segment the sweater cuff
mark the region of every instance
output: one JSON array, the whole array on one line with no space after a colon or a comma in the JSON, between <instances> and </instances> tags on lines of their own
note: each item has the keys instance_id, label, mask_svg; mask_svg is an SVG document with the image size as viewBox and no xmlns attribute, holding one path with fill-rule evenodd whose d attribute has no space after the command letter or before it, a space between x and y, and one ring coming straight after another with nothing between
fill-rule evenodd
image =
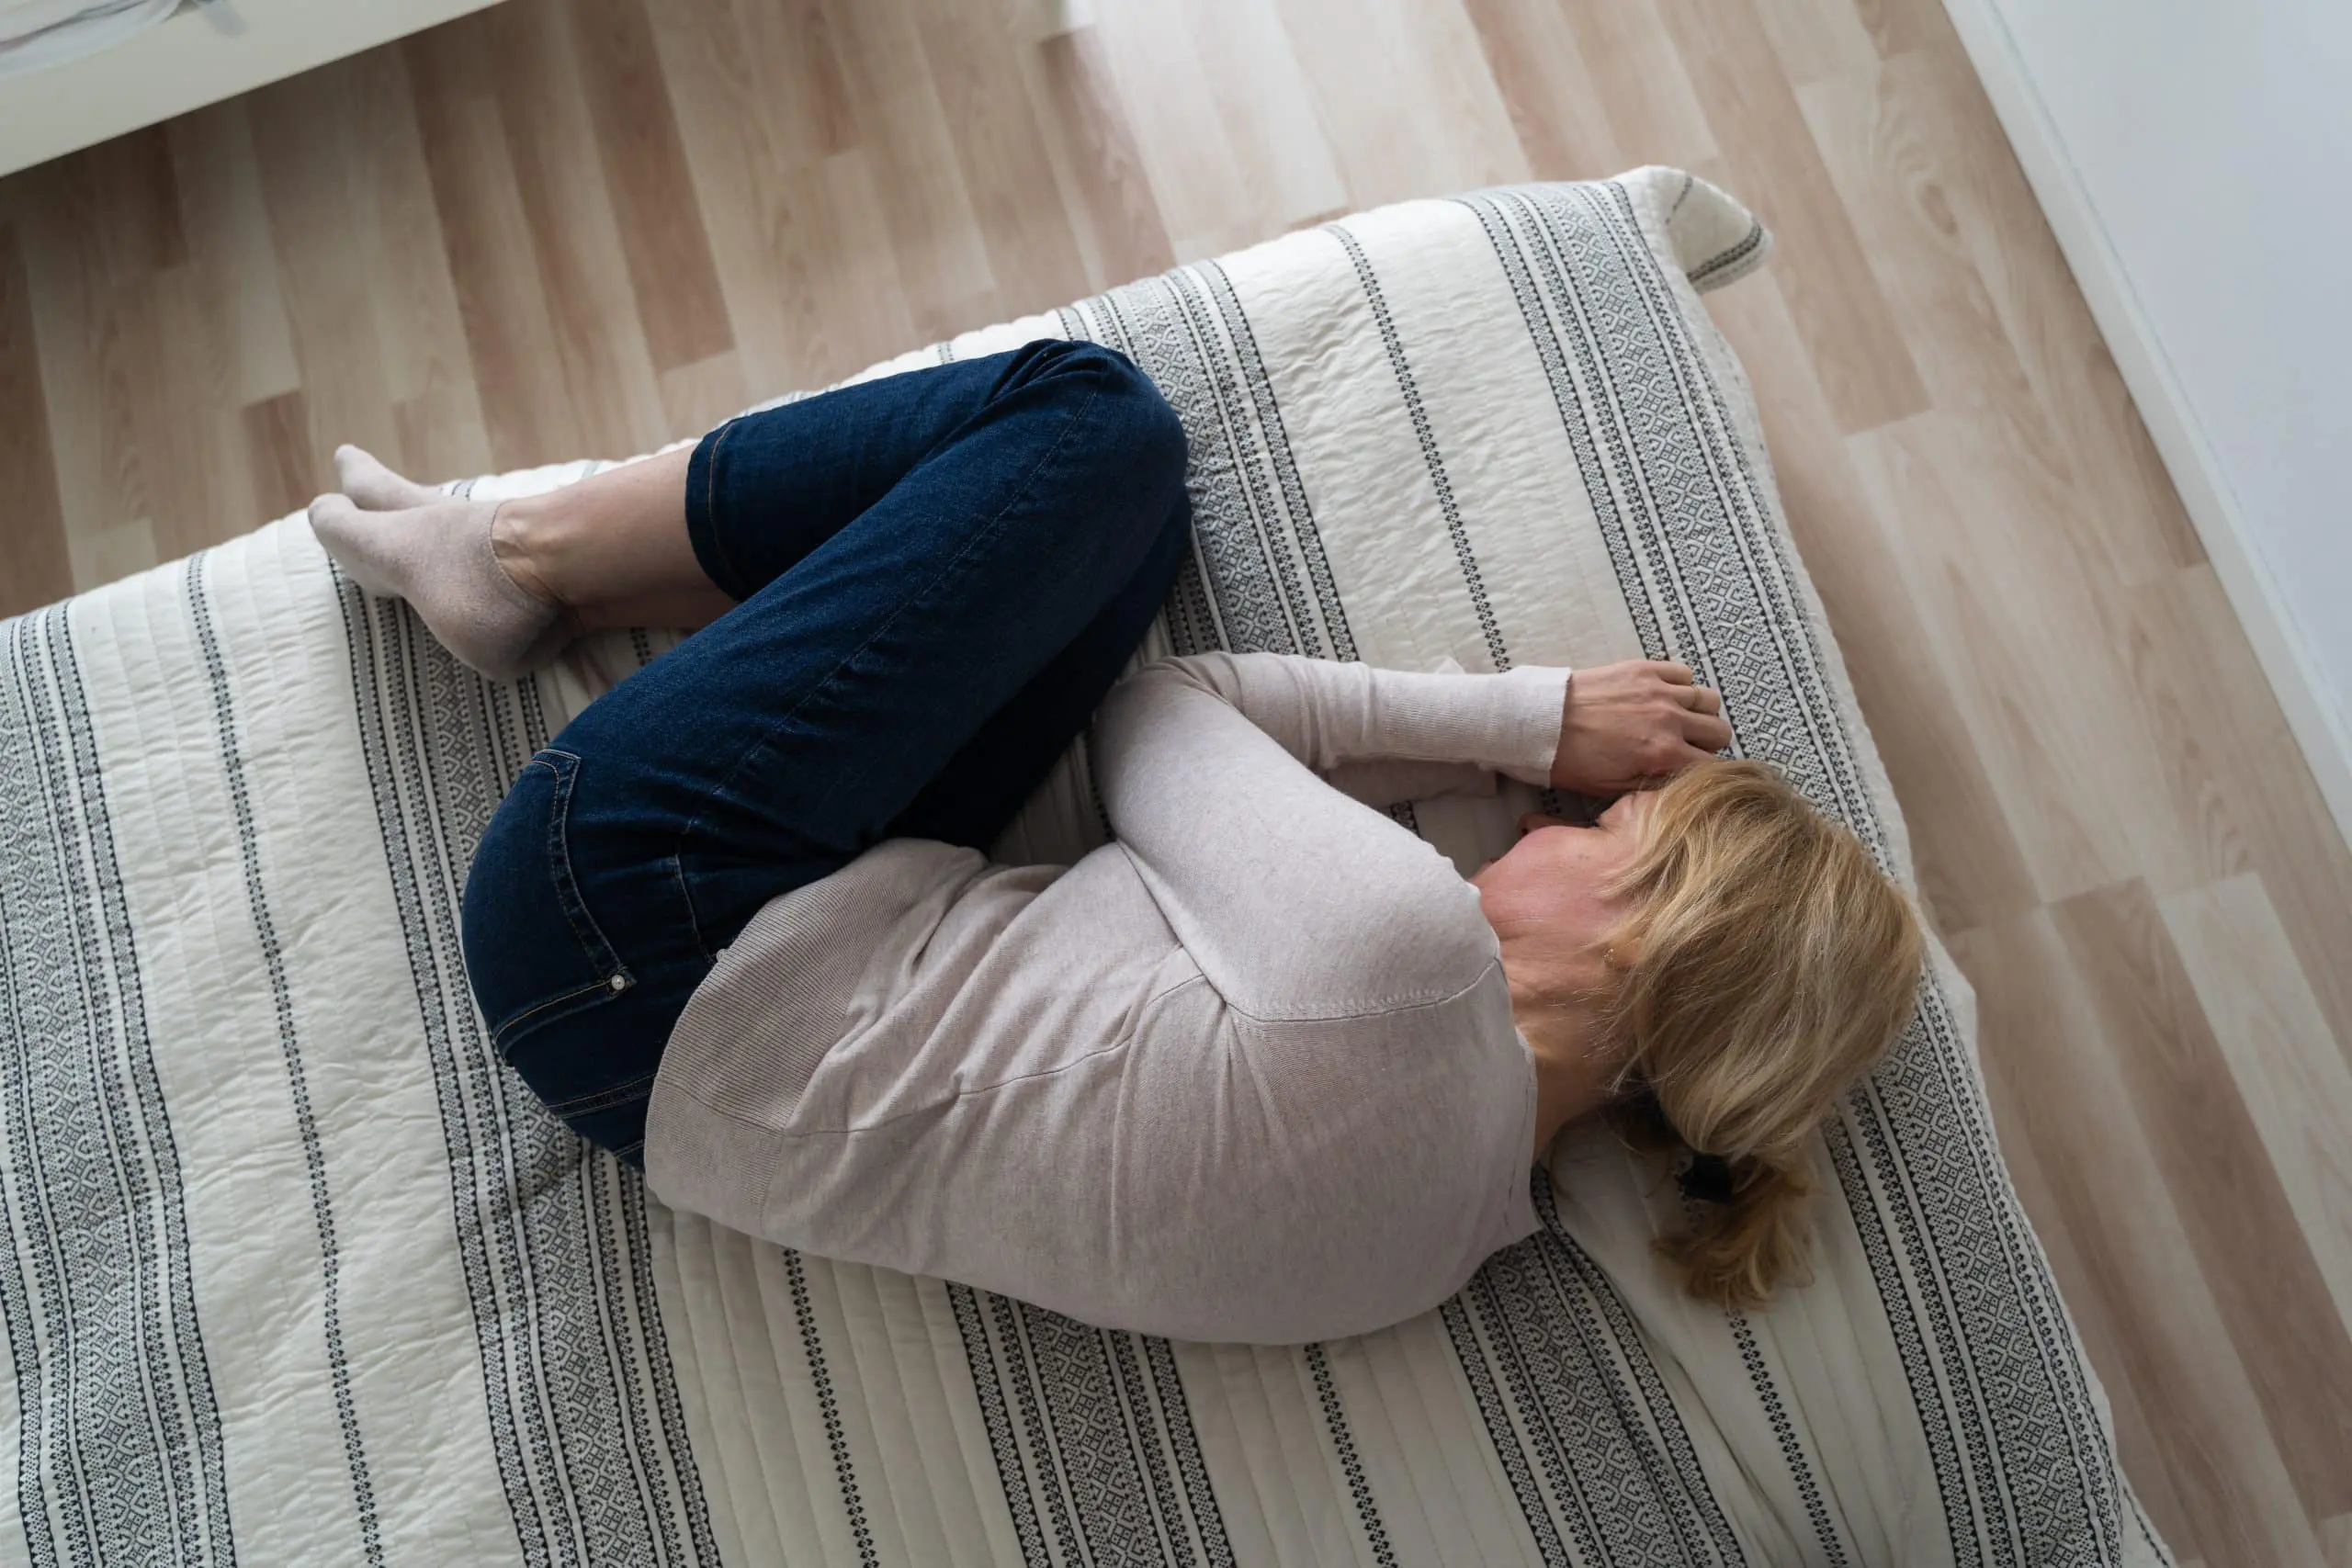
<instances>
[{"instance_id":1,"label":"sweater cuff","mask_svg":"<svg viewBox=\"0 0 2352 1568\"><path fill-rule=\"evenodd\" d=\"M1521 666L1490 679L1489 684L1498 691L1507 714L1498 731L1511 737L1511 751L1498 760L1498 772L1537 786L1548 785L1560 742L1571 671L1561 667Z\"/></svg>"},{"instance_id":2,"label":"sweater cuff","mask_svg":"<svg viewBox=\"0 0 2352 1568\"><path fill-rule=\"evenodd\" d=\"M1497 674L1372 672L1368 677L1378 686L1378 706L1386 743L1378 749L1385 755L1466 761L1537 786L1547 784L1559 743L1570 671L1565 668L1529 666Z\"/></svg>"}]
</instances>

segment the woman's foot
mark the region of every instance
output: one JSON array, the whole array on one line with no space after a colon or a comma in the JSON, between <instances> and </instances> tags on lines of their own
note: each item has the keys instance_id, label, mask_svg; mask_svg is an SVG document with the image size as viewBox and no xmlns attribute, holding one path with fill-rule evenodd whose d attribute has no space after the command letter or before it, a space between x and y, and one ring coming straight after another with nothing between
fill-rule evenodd
<instances>
[{"instance_id":1,"label":"woman's foot","mask_svg":"<svg viewBox=\"0 0 2352 1568\"><path fill-rule=\"evenodd\" d=\"M337 447L334 455L340 490L363 510L374 512L400 511L428 505L450 499L443 491L408 479L390 469L367 451L347 443Z\"/></svg>"},{"instance_id":2,"label":"woman's foot","mask_svg":"<svg viewBox=\"0 0 2352 1568\"><path fill-rule=\"evenodd\" d=\"M310 520L322 547L365 590L407 599L437 638L463 662L493 680L513 680L547 662L571 639L571 626L563 604L527 570L512 571L495 539L500 503L447 496L397 475L356 447L345 446L336 453L338 475L346 491L321 496L310 506Z\"/></svg>"}]
</instances>

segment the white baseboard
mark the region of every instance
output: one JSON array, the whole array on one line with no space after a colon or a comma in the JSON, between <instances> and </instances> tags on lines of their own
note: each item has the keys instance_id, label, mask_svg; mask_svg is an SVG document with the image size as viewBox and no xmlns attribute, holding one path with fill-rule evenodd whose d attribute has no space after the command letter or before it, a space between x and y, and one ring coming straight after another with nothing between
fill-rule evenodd
<instances>
[{"instance_id":1,"label":"white baseboard","mask_svg":"<svg viewBox=\"0 0 2352 1568\"><path fill-rule=\"evenodd\" d=\"M183 4L169 18L102 50L24 75L0 79L0 175L5 175L199 107L487 6L494 0L215 0L209 5Z\"/></svg>"},{"instance_id":2,"label":"white baseboard","mask_svg":"<svg viewBox=\"0 0 2352 1568\"><path fill-rule=\"evenodd\" d=\"M2324 684L2255 548L2243 514L2041 95L1994 0L1943 0L1947 9L2214 568L2342 835L2352 841L2352 740L2320 694Z\"/></svg>"}]
</instances>

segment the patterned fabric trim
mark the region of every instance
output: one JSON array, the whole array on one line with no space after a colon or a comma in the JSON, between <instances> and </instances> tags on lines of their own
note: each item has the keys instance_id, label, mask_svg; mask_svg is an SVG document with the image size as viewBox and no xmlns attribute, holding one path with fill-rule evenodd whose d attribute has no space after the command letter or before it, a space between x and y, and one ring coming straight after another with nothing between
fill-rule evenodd
<instances>
[{"instance_id":1,"label":"patterned fabric trim","mask_svg":"<svg viewBox=\"0 0 2352 1568\"><path fill-rule=\"evenodd\" d=\"M1847 1546L1823 1502L1803 1439L1781 1393L1771 1368L1759 1345L1753 1326L1744 1313L1729 1314L1733 1335L1758 1396L1772 1426L1783 1459L1798 1486L1809 1521L1815 1531L1821 1561L1832 1568L1845 1568L1850 1560Z\"/></svg>"},{"instance_id":2,"label":"patterned fabric trim","mask_svg":"<svg viewBox=\"0 0 2352 1568\"><path fill-rule=\"evenodd\" d=\"M795 1319L800 1334L803 1351L818 1399L820 1416L842 1506L862 1568L871 1568L877 1561L872 1533L866 1523L854 1471L806 1280L804 1262L797 1252L785 1248L783 1256Z\"/></svg>"},{"instance_id":3,"label":"patterned fabric trim","mask_svg":"<svg viewBox=\"0 0 2352 1568\"><path fill-rule=\"evenodd\" d=\"M1738 242L1715 256L1693 268L1688 275L1690 285L1696 289L1708 290L1724 286L1744 276L1760 263L1767 252L1768 233L1759 221Z\"/></svg>"},{"instance_id":4,"label":"patterned fabric trim","mask_svg":"<svg viewBox=\"0 0 2352 1568\"><path fill-rule=\"evenodd\" d=\"M458 665L401 603L370 600L338 577L356 716L448 1148L452 1204L502 1480L525 1562L537 1564L715 1564L718 1559L656 1301L641 1179L571 1134L493 1055L479 1024L458 949L458 903L473 845L506 787L548 733L535 682L495 687Z\"/></svg>"},{"instance_id":5,"label":"patterned fabric trim","mask_svg":"<svg viewBox=\"0 0 2352 1568\"><path fill-rule=\"evenodd\" d=\"M1103 1562L1233 1568L1234 1561L1166 1341L1090 1327L1005 1297L950 1283L948 1291L1024 1563L1035 1568Z\"/></svg>"},{"instance_id":6,"label":"patterned fabric trim","mask_svg":"<svg viewBox=\"0 0 2352 1568\"><path fill-rule=\"evenodd\" d=\"M220 1422L196 1311L182 1175L150 1044L140 969L66 605L0 624L0 1135L5 1135L6 1246L0 1246L0 1314L6 1321L17 1400L17 1521L32 1562L93 1568L125 1562L234 1560Z\"/></svg>"},{"instance_id":7,"label":"patterned fabric trim","mask_svg":"<svg viewBox=\"0 0 2352 1568\"><path fill-rule=\"evenodd\" d=\"M1493 1441L1547 1564L1590 1562L1729 1565L1746 1562L1633 1318L1601 1271L1561 1226L1547 1179L1538 1172L1532 1185L1543 1232L1490 1260L1464 1292L1445 1309L1446 1325Z\"/></svg>"},{"instance_id":8,"label":"patterned fabric trim","mask_svg":"<svg viewBox=\"0 0 2352 1568\"><path fill-rule=\"evenodd\" d=\"M1328 1352L1322 1344L1308 1344L1301 1352L1310 1371L1329 1444L1338 1460L1366 1543L1380 1568L1394 1568L1397 1561L1383 1525L1376 1497L1359 1459L1343 1403L1330 1368Z\"/></svg>"},{"instance_id":9,"label":"patterned fabric trim","mask_svg":"<svg viewBox=\"0 0 2352 1568\"><path fill-rule=\"evenodd\" d=\"M1250 395L1250 412L1259 431L1259 447L1307 580L1312 583L1323 637L1314 641L1329 643L1329 657L1345 661L1359 657L1314 515L1285 433L1277 397L1248 318L1224 268L1210 261L1176 276L1197 277L1215 301L1221 332L1233 355L1238 379ZM1310 646L1306 651L1323 653L1320 646Z\"/></svg>"}]
</instances>

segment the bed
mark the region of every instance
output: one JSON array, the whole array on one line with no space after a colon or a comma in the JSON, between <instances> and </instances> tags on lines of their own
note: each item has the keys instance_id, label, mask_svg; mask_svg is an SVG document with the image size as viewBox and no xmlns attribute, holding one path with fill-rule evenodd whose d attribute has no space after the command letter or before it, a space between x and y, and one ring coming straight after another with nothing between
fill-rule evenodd
<instances>
[{"instance_id":1,"label":"bed","mask_svg":"<svg viewBox=\"0 0 2352 1568\"><path fill-rule=\"evenodd\" d=\"M471 844L510 777L565 717L669 643L660 633L605 636L531 680L493 686L452 662L400 603L369 598L329 567L300 516L0 627L0 1292L11 1359L0 1380L0 1555L29 1562L1245 1564L2142 1564L2169 1562L2119 1469L2108 1409L2003 1168L1973 1054L1969 989L1939 953L1914 1027L1819 1143L1821 1240L1811 1282L1746 1315L1679 1297L1649 1250L1680 1200L1658 1173L1594 1132L1532 1179L1544 1231L1497 1257L1440 1311L1359 1340L1280 1348L1184 1344L1099 1331L984 1292L797 1255L649 1203L636 1177L564 1132L490 1053L460 973L455 913ZM1116 345L1160 382L1189 432L1198 541L1152 647L1268 649L1419 669L1676 657L1724 693L1741 752L1774 761L1908 882L1905 830L1819 607L1787 536L1747 383L1696 298L1762 262L1767 232L1728 196L1681 172L1650 167L1605 183L1521 186L1379 209L910 355L868 376L1062 335ZM1100 840L1080 744L1008 835L1004 855L1061 859ZM1396 816L1466 863L1500 841L1514 801L1396 803ZM519 495L594 471L585 462L467 481L475 495Z\"/></svg>"}]
</instances>

